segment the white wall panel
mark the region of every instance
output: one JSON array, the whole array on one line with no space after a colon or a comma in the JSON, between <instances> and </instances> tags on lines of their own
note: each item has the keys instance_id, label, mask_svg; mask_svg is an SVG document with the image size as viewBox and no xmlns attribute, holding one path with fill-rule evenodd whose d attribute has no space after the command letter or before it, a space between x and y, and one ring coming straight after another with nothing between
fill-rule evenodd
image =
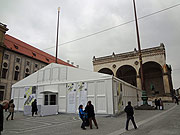
<instances>
[{"instance_id":1,"label":"white wall panel","mask_svg":"<svg viewBox=\"0 0 180 135\"><path fill-rule=\"evenodd\" d=\"M101 94L105 95L106 91L105 93L105 81L100 81L98 82L97 83L97 92L96 90L97 95L103 95Z\"/></svg>"},{"instance_id":2,"label":"white wall panel","mask_svg":"<svg viewBox=\"0 0 180 135\"><path fill-rule=\"evenodd\" d=\"M51 71L50 69L46 69L45 72L44 81L46 82L50 81L50 77Z\"/></svg>"},{"instance_id":3,"label":"white wall panel","mask_svg":"<svg viewBox=\"0 0 180 135\"><path fill-rule=\"evenodd\" d=\"M95 93L95 82L88 82L88 95L94 95Z\"/></svg>"},{"instance_id":4,"label":"white wall panel","mask_svg":"<svg viewBox=\"0 0 180 135\"><path fill-rule=\"evenodd\" d=\"M49 91L53 92L58 93L58 84L56 85L45 85L44 87L44 91Z\"/></svg>"},{"instance_id":5,"label":"white wall panel","mask_svg":"<svg viewBox=\"0 0 180 135\"><path fill-rule=\"evenodd\" d=\"M59 95L58 99L59 97L58 101L59 107L59 112L66 112L67 108L66 97L66 84L60 84L59 87L58 97Z\"/></svg>"},{"instance_id":6,"label":"white wall panel","mask_svg":"<svg viewBox=\"0 0 180 135\"><path fill-rule=\"evenodd\" d=\"M19 98L19 89L21 88L13 88L12 90L14 91L12 95L11 96L12 99L14 99L15 109L16 110L18 110Z\"/></svg>"},{"instance_id":7,"label":"white wall panel","mask_svg":"<svg viewBox=\"0 0 180 135\"><path fill-rule=\"evenodd\" d=\"M95 101L96 107L95 106L97 113L107 113L106 110L106 104L107 106L106 99L106 92L105 85L105 81L97 81L96 97L97 102L96 100L96 103Z\"/></svg>"},{"instance_id":8,"label":"white wall panel","mask_svg":"<svg viewBox=\"0 0 180 135\"><path fill-rule=\"evenodd\" d=\"M60 70L60 77L59 77L61 81L63 81L67 80L67 68L65 67L61 67Z\"/></svg>"},{"instance_id":9,"label":"white wall panel","mask_svg":"<svg viewBox=\"0 0 180 135\"><path fill-rule=\"evenodd\" d=\"M39 82L43 82L43 76L44 78L43 74L44 76L44 72L45 71L42 70L38 71L38 75L37 80Z\"/></svg>"},{"instance_id":10,"label":"white wall panel","mask_svg":"<svg viewBox=\"0 0 180 135\"><path fill-rule=\"evenodd\" d=\"M57 67L55 68L53 68L52 75L52 80L54 81L58 81L59 79L59 68Z\"/></svg>"},{"instance_id":11,"label":"white wall panel","mask_svg":"<svg viewBox=\"0 0 180 135\"><path fill-rule=\"evenodd\" d=\"M44 91L44 86L38 86L37 91L37 105L44 105L44 94L42 94L40 93Z\"/></svg>"},{"instance_id":12,"label":"white wall panel","mask_svg":"<svg viewBox=\"0 0 180 135\"><path fill-rule=\"evenodd\" d=\"M97 96L97 113L107 113L106 110L106 97L104 96Z\"/></svg>"}]
</instances>

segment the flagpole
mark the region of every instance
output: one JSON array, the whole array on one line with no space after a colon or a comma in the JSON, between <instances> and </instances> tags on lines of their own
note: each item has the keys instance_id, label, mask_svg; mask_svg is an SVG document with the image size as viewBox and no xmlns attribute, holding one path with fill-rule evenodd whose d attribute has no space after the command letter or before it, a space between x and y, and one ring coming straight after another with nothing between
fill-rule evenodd
<instances>
[{"instance_id":1,"label":"flagpole","mask_svg":"<svg viewBox=\"0 0 180 135\"><path fill-rule=\"evenodd\" d=\"M56 44L56 56L55 63L57 63L57 59L58 51L58 41L59 27L59 17L60 11L60 7L58 7L58 14L57 27L57 31Z\"/></svg>"}]
</instances>

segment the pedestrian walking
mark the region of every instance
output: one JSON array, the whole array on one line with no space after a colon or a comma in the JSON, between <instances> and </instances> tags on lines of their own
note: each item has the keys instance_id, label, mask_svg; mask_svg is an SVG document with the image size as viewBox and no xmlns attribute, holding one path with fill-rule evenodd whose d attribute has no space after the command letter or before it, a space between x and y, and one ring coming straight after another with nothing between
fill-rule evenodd
<instances>
[{"instance_id":1,"label":"pedestrian walking","mask_svg":"<svg viewBox=\"0 0 180 135\"><path fill-rule=\"evenodd\" d=\"M32 105L32 118L34 116L34 112L37 116L38 107L37 109L37 100L35 99L32 103L31 107Z\"/></svg>"},{"instance_id":2,"label":"pedestrian walking","mask_svg":"<svg viewBox=\"0 0 180 135\"><path fill-rule=\"evenodd\" d=\"M9 102L9 110L8 108L9 114L6 119L8 122L8 120L11 115L11 120L14 120L14 107L15 109L14 100L12 98Z\"/></svg>"},{"instance_id":3,"label":"pedestrian walking","mask_svg":"<svg viewBox=\"0 0 180 135\"><path fill-rule=\"evenodd\" d=\"M158 101L159 100L155 99L155 109L157 109L158 105Z\"/></svg>"},{"instance_id":4,"label":"pedestrian walking","mask_svg":"<svg viewBox=\"0 0 180 135\"><path fill-rule=\"evenodd\" d=\"M92 129L92 119L94 123L97 129L98 129L98 125L96 120L94 111L94 107L91 103L91 101L88 101L87 106L85 108L85 112L87 112L88 117L89 121L90 129Z\"/></svg>"},{"instance_id":5,"label":"pedestrian walking","mask_svg":"<svg viewBox=\"0 0 180 135\"><path fill-rule=\"evenodd\" d=\"M163 101L160 99L162 98L159 99L160 105L160 110L164 110L164 108Z\"/></svg>"},{"instance_id":6,"label":"pedestrian walking","mask_svg":"<svg viewBox=\"0 0 180 135\"><path fill-rule=\"evenodd\" d=\"M158 99L157 102L158 109L160 110L160 99Z\"/></svg>"},{"instance_id":7,"label":"pedestrian walking","mask_svg":"<svg viewBox=\"0 0 180 135\"><path fill-rule=\"evenodd\" d=\"M137 129L137 128L136 124L134 120L134 116L132 115L134 115L134 111L132 105L131 107L131 102L129 101L127 106L125 107L124 111L126 112L127 116L126 126L126 130L128 130L129 121L131 120L133 124L135 129Z\"/></svg>"},{"instance_id":8,"label":"pedestrian walking","mask_svg":"<svg viewBox=\"0 0 180 135\"><path fill-rule=\"evenodd\" d=\"M86 130L85 125L85 116L86 118L85 113L83 110L83 105L80 105L79 108L79 117L80 117L82 121L81 128L84 130Z\"/></svg>"},{"instance_id":9,"label":"pedestrian walking","mask_svg":"<svg viewBox=\"0 0 180 135\"><path fill-rule=\"evenodd\" d=\"M175 102L178 106L179 105L179 101L177 96L174 96L175 100Z\"/></svg>"},{"instance_id":10,"label":"pedestrian walking","mask_svg":"<svg viewBox=\"0 0 180 135\"><path fill-rule=\"evenodd\" d=\"M3 120L4 118L3 111L4 113L3 109L7 109L8 107L9 101L5 100L0 104L0 135L1 135L1 133L3 130Z\"/></svg>"}]
</instances>

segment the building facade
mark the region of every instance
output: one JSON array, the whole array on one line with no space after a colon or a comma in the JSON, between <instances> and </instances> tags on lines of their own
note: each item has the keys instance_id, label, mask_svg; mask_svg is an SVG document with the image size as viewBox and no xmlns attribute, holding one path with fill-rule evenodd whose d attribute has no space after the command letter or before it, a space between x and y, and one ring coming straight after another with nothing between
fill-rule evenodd
<instances>
[{"instance_id":1,"label":"building facade","mask_svg":"<svg viewBox=\"0 0 180 135\"><path fill-rule=\"evenodd\" d=\"M142 50L143 67L143 71L145 84L145 89L147 92L148 97L171 97L172 95L173 88L171 76L171 66L166 64L166 58L165 47L163 43L161 43L160 46L155 47ZM117 54L113 53L113 54L109 56L100 57L96 58L94 55L93 62L94 71L109 74L117 77L118 78L123 80L139 88L141 88L140 70L139 55L138 51L135 48L134 51L125 53Z\"/></svg>"},{"instance_id":2,"label":"building facade","mask_svg":"<svg viewBox=\"0 0 180 135\"><path fill-rule=\"evenodd\" d=\"M7 30L7 26L1 23L0 24L0 73L0 101L7 99L9 100L11 96L11 86L18 81L26 77L40 69L50 63L55 62L55 57L52 56L32 46L13 37L9 35L5 34ZM72 65L61 60L59 58L57 63L65 65L72 66Z\"/></svg>"}]
</instances>

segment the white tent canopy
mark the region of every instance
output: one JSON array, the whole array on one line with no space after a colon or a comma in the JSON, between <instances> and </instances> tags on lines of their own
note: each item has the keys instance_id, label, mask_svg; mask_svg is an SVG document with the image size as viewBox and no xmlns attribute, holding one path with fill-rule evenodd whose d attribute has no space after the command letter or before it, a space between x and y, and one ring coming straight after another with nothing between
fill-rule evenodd
<instances>
[{"instance_id":1,"label":"white tent canopy","mask_svg":"<svg viewBox=\"0 0 180 135\"><path fill-rule=\"evenodd\" d=\"M94 72L82 69L62 65L54 63L52 63L34 73L20 81L16 83L11 87L15 88L17 87L32 86L43 85L60 83L77 82L82 81L86 81L103 79L112 78L112 76L106 74ZM53 91L52 88L51 89L53 92L56 91L57 93L57 89L56 89ZM49 87L51 87L50 85Z\"/></svg>"},{"instance_id":2,"label":"white tent canopy","mask_svg":"<svg viewBox=\"0 0 180 135\"><path fill-rule=\"evenodd\" d=\"M80 104L86 105L87 101L91 100L95 107L95 112L102 114L114 114L118 113L123 110L124 105L126 105L127 101L131 100L133 105L137 105L140 99L141 91L135 87L129 84L110 75L94 72L78 68L61 65L59 64L52 63L18 82L12 86L12 98L14 99L16 106L16 110L24 110L24 106L30 105L34 98L36 98L39 106L41 106L40 110L42 115L48 115L60 112L71 113L76 113L77 109ZM54 112L51 110L55 110Z\"/></svg>"}]
</instances>

